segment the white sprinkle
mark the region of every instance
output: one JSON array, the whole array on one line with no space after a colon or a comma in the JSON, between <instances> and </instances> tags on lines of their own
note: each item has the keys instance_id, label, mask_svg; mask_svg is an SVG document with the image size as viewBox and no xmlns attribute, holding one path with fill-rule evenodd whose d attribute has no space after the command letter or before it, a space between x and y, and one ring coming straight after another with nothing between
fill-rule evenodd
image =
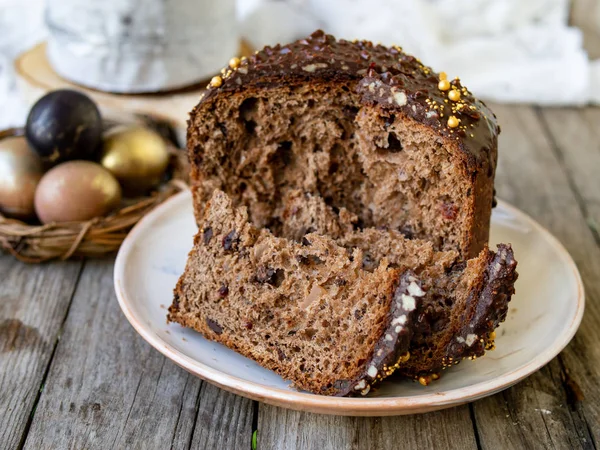
<instances>
[{"instance_id":1,"label":"white sprinkle","mask_svg":"<svg viewBox=\"0 0 600 450\"><path fill-rule=\"evenodd\" d=\"M241 85L242 83L242 81L240 77L237 77L235 80L236 84Z\"/></svg>"},{"instance_id":2,"label":"white sprinkle","mask_svg":"<svg viewBox=\"0 0 600 450\"><path fill-rule=\"evenodd\" d=\"M407 97L405 93L403 92L397 92L393 94L393 95L396 102L399 106L403 106L406 105L407 101Z\"/></svg>"},{"instance_id":3,"label":"white sprinkle","mask_svg":"<svg viewBox=\"0 0 600 450\"><path fill-rule=\"evenodd\" d=\"M469 347L474 344L473 343L477 341L477 335L473 334L468 334L465 341L468 347L469 345Z\"/></svg>"},{"instance_id":4,"label":"white sprinkle","mask_svg":"<svg viewBox=\"0 0 600 450\"><path fill-rule=\"evenodd\" d=\"M247 75L248 71L247 67L241 67L237 69L237 72L245 75L246 73Z\"/></svg>"},{"instance_id":5,"label":"white sprinkle","mask_svg":"<svg viewBox=\"0 0 600 450\"><path fill-rule=\"evenodd\" d=\"M415 112L416 114L416 106L414 105L413 104L411 108L414 114Z\"/></svg>"},{"instance_id":6,"label":"white sprinkle","mask_svg":"<svg viewBox=\"0 0 600 450\"><path fill-rule=\"evenodd\" d=\"M344 70L349 70L349 67L347 65L343 65L340 67Z\"/></svg>"},{"instance_id":7,"label":"white sprinkle","mask_svg":"<svg viewBox=\"0 0 600 450\"><path fill-rule=\"evenodd\" d=\"M367 373L368 376L372 378L375 378L377 374L377 368L373 365L371 365L368 370Z\"/></svg>"},{"instance_id":8,"label":"white sprinkle","mask_svg":"<svg viewBox=\"0 0 600 450\"><path fill-rule=\"evenodd\" d=\"M394 319L393 318L392 325L396 325L399 324L403 325L406 323L407 319L406 315L402 315L398 317Z\"/></svg>"},{"instance_id":9,"label":"white sprinkle","mask_svg":"<svg viewBox=\"0 0 600 450\"><path fill-rule=\"evenodd\" d=\"M383 353L383 349L379 349L377 352L377 356L381 356Z\"/></svg>"},{"instance_id":10,"label":"white sprinkle","mask_svg":"<svg viewBox=\"0 0 600 450\"><path fill-rule=\"evenodd\" d=\"M409 311L413 311L416 307L416 303L414 297L404 294L402 294L402 306L404 310Z\"/></svg>"},{"instance_id":11,"label":"white sprinkle","mask_svg":"<svg viewBox=\"0 0 600 450\"><path fill-rule=\"evenodd\" d=\"M434 110L429 110L431 111L427 111L426 116L426 118L434 118L438 117L438 113Z\"/></svg>"},{"instance_id":12,"label":"white sprinkle","mask_svg":"<svg viewBox=\"0 0 600 450\"><path fill-rule=\"evenodd\" d=\"M291 67L291 69L293 69L297 68L297 64L292 64Z\"/></svg>"},{"instance_id":13,"label":"white sprinkle","mask_svg":"<svg viewBox=\"0 0 600 450\"><path fill-rule=\"evenodd\" d=\"M460 343L464 343L465 341L465 340L462 336L458 336L457 338L456 336L456 341Z\"/></svg>"},{"instance_id":14,"label":"white sprinkle","mask_svg":"<svg viewBox=\"0 0 600 450\"><path fill-rule=\"evenodd\" d=\"M385 340L388 341L392 341L393 339L392 335L390 334L386 334L385 336Z\"/></svg>"},{"instance_id":15,"label":"white sprinkle","mask_svg":"<svg viewBox=\"0 0 600 450\"><path fill-rule=\"evenodd\" d=\"M413 281L412 280L408 287L408 291L410 295L418 297L421 297L425 295L425 292Z\"/></svg>"},{"instance_id":16,"label":"white sprinkle","mask_svg":"<svg viewBox=\"0 0 600 450\"><path fill-rule=\"evenodd\" d=\"M362 379L354 388L356 390L361 390L365 388L366 386L366 380Z\"/></svg>"},{"instance_id":17,"label":"white sprinkle","mask_svg":"<svg viewBox=\"0 0 600 450\"><path fill-rule=\"evenodd\" d=\"M365 389L361 391L361 395L365 396L366 395L367 395L370 390L370 385L368 385Z\"/></svg>"},{"instance_id":18,"label":"white sprinkle","mask_svg":"<svg viewBox=\"0 0 600 450\"><path fill-rule=\"evenodd\" d=\"M393 102L393 98L391 97L392 96L388 97L388 103L392 103Z\"/></svg>"},{"instance_id":19,"label":"white sprinkle","mask_svg":"<svg viewBox=\"0 0 600 450\"><path fill-rule=\"evenodd\" d=\"M400 333L403 329L404 328L400 325L399 325L395 327L395 331L396 333Z\"/></svg>"},{"instance_id":20,"label":"white sprinkle","mask_svg":"<svg viewBox=\"0 0 600 450\"><path fill-rule=\"evenodd\" d=\"M323 68L327 68L328 66L328 64L324 63L313 63L315 64L310 64L302 67L302 70L309 72L313 72L317 69Z\"/></svg>"},{"instance_id":21,"label":"white sprinkle","mask_svg":"<svg viewBox=\"0 0 600 450\"><path fill-rule=\"evenodd\" d=\"M379 96L382 97L383 97L384 92L383 88L380 88L379 92Z\"/></svg>"},{"instance_id":22,"label":"white sprinkle","mask_svg":"<svg viewBox=\"0 0 600 450\"><path fill-rule=\"evenodd\" d=\"M415 282L418 280L413 276L412 275L408 276L409 283L410 282Z\"/></svg>"},{"instance_id":23,"label":"white sprinkle","mask_svg":"<svg viewBox=\"0 0 600 450\"><path fill-rule=\"evenodd\" d=\"M375 85L374 82L371 82L368 86L368 88L370 92L374 92Z\"/></svg>"}]
</instances>

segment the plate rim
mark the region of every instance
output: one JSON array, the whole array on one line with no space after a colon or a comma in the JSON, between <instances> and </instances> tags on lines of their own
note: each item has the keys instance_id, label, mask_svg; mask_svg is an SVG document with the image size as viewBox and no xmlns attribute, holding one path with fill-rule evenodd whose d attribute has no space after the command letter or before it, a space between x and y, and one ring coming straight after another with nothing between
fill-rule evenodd
<instances>
[{"instance_id":1,"label":"plate rim","mask_svg":"<svg viewBox=\"0 0 600 450\"><path fill-rule=\"evenodd\" d=\"M114 287L119 304L124 315L138 334L153 347L180 367L210 383L233 393L270 404L297 410L329 414L360 416L375 415L396 415L426 412L459 405L488 396L512 386L543 367L562 351L570 342L579 328L585 308L585 294L581 275L571 256L558 239L544 227L523 211L502 200L498 200L499 206L518 216L542 235L564 260L573 273L577 286L577 302L575 314L568 327L561 337L526 364L513 370L502 376L442 393L436 393L406 397L330 397L272 387L239 378L208 366L188 356L172 347L149 329L134 315L129 307L129 301L122 286L126 266L125 262L138 237L155 218L162 216L164 211L183 201L190 196L190 190L184 190L160 204L139 221L129 233L122 244L117 255L114 268Z\"/></svg>"}]
</instances>

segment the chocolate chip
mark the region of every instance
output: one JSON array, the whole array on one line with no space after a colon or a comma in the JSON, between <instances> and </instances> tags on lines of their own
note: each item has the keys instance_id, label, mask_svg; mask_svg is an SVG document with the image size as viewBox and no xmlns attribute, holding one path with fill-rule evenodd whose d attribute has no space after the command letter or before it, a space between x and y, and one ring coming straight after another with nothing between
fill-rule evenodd
<instances>
[{"instance_id":1,"label":"chocolate chip","mask_svg":"<svg viewBox=\"0 0 600 450\"><path fill-rule=\"evenodd\" d=\"M366 308L364 307L359 309L357 308L354 312L354 317L358 320L362 319L366 311Z\"/></svg>"},{"instance_id":2,"label":"chocolate chip","mask_svg":"<svg viewBox=\"0 0 600 450\"><path fill-rule=\"evenodd\" d=\"M275 269L263 266L258 268L257 273L255 277L255 281L264 284L269 284L278 288L282 283L285 277L285 272L281 269Z\"/></svg>"},{"instance_id":3,"label":"chocolate chip","mask_svg":"<svg viewBox=\"0 0 600 450\"><path fill-rule=\"evenodd\" d=\"M248 320L249 321L245 321L243 325L245 329L250 330L252 330L253 326L253 322Z\"/></svg>"},{"instance_id":4,"label":"chocolate chip","mask_svg":"<svg viewBox=\"0 0 600 450\"><path fill-rule=\"evenodd\" d=\"M227 251L231 251L237 249L237 246L239 242L239 237L236 231L234 230L233 230L224 237L222 242L223 248Z\"/></svg>"},{"instance_id":5,"label":"chocolate chip","mask_svg":"<svg viewBox=\"0 0 600 450\"><path fill-rule=\"evenodd\" d=\"M411 225L405 224L407 225L403 225L399 230L401 234L402 233L406 239L412 240L414 238L415 234L413 229Z\"/></svg>"},{"instance_id":6,"label":"chocolate chip","mask_svg":"<svg viewBox=\"0 0 600 450\"><path fill-rule=\"evenodd\" d=\"M285 353L279 348L277 348L278 357L279 361L282 361L286 359L287 357Z\"/></svg>"},{"instance_id":7,"label":"chocolate chip","mask_svg":"<svg viewBox=\"0 0 600 450\"><path fill-rule=\"evenodd\" d=\"M334 280L334 284L338 285L339 286L343 286L347 284L347 280L344 280L346 279L340 277L336 277Z\"/></svg>"},{"instance_id":8,"label":"chocolate chip","mask_svg":"<svg viewBox=\"0 0 600 450\"><path fill-rule=\"evenodd\" d=\"M213 235L213 231L211 227L205 227L203 231L203 241L205 245L208 245Z\"/></svg>"},{"instance_id":9,"label":"chocolate chip","mask_svg":"<svg viewBox=\"0 0 600 450\"><path fill-rule=\"evenodd\" d=\"M222 334L223 330L221 326L215 321L209 318L206 318L206 322L209 328L214 332L219 335Z\"/></svg>"},{"instance_id":10,"label":"chocolate chip","mask_svg":"<svg viewBox=\"0 0 600 450\"><path fill-rule=\"evenodd\" d=\"M228 295L229 291L229 287L224 284L222 284L218 291L219 296L220 298L224 298Z\"/></svg>"},{"instance_id":11,"label":"chocolate chip","mask_svg":"<svg viewBox=\"0 0 600 450\"><path fill-rule=\"evenodd\" d=\"M367 253L366 252L363 256L362 263L362 268L365 270L369 272L373 272L378 266L379 265L377 261L373 259L371 255Z\"/></svg>"}]
</instances>

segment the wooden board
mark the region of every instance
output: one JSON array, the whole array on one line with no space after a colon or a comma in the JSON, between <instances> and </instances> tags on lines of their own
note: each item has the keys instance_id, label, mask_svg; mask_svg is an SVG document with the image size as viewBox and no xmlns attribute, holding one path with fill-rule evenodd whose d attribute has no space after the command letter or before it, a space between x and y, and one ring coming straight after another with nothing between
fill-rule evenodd
<instances>
[{"instance_id":1,"label":"wooden board","mask_svg":"<svg viewBox=\"0 0 600 450\"><path fill-rule=\"evenodd\" d=\"M105 116L117 118L123 114L134 113L145 113L159 116L171 121L180 128L184 128L190 111L198 102L201 94L208 81L203 82L185 89L157 93L128 95L103 92L78 85L63 78L56 73L51 66L46 56L46 43L41 43L20 55L15 61L14 66L17 77L18 87L27 103L31 105L44 94L52 90L63 88L76 89L84 92L96 101ZM240 45L240 55L249 55L252 51L247 41L242 41Z\"/></svg>"},{"instance_id":2,"label":"wooden board","mask_svg":"<svg viewBox=\"0 0 600 450\"><path fill-rule=\"evenodd\" d=\"M0 448L17 448L28 430L32 412L35 407L47 376L47 369L58 343L82 266L82 262L70 262L39 266L27 265L16 262L12 256L0 254Z\"/></svg>"},{"instance_id":3,"label":"wooden board","mask_svg":"<svg viewBox=\"0 0 600 450\"><path fill-rule=\"evenodd\" d=\"M239 448L236 443L245 443L244 448L249 448L253 410L252 402L217 389L188 374L155 351L138 336L121 314L112 286L113 261L102 260L87 262L73 298L73 303L64 326L64 332L53 359L40 401L35 411L35 417L24 444L26 449L99 448L188 448L193 443L198 443L193 448L219 448L220 443L230 443L232 448Z\"/></svg>"}]
</instances>

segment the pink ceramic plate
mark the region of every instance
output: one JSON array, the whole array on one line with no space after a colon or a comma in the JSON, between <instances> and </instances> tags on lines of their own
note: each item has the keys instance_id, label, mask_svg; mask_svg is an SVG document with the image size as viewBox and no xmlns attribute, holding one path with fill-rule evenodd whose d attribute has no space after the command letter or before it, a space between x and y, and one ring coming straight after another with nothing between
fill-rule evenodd
<instances>
[{"instance_id":1,"label":"pink ceramic plate","mask_svg":"<svg viewBox=\"0 0 600 450\"><path fill-rule=\"evenodd\" d=\"M476 361L465 361L444 373L440 380L426 387L412 381L388 379L372 394L363 398L340 398L321 396L297 391L277 375L217 343L206 340L198 333L166 322L167 309L172 299L172 289L183 270L195 229L190 192L182 192L155 209L133 229L123 244L117 257L114 276L116 293L123 312L137 332L154 347L184 369L222 388L240 395L275 405L299 410L342 415L395 415L426 412L472 401L495 393L516 383L545 365L563 349L573 337L580 323L584 308L584 290L579 273L569 254L551 234L525 214L501 201L493 213L491 243L512 243L518 262L519 278L506 322L497 331L497 349Z\"/></svg>"}]
</instances>

